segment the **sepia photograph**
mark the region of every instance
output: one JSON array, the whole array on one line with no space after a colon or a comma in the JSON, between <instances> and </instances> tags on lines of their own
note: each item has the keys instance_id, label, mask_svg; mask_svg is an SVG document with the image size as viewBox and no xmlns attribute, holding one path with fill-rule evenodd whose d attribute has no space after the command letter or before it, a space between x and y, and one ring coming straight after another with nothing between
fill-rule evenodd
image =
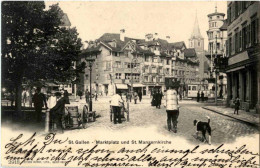
<instances>
[{"instance_id":1,"label":"sepia photograph","mask_svg":"<svg viewBox=\"0 0 260 168\"><path fill-rule=\"evenodd\" d=\"M228 167L259 167L260 91L260 28L259 24L260 12L260 1L255 1L1 1L1 167L160 167L164 168L205 167L223 168Z\"/></svg>"}]
</instances>

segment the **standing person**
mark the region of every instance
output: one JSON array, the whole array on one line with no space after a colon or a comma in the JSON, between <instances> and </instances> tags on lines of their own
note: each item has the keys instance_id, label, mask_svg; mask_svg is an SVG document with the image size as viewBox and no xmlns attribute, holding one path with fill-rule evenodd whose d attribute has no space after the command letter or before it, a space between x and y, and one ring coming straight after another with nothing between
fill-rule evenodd
<instances>
[{"instance_id":1,"label":"standing person","mask_svg":"<svg viewBox=\"0 0 260 168\"><path fill-rule=\"evenodd\" d=\"M27 91L25 90L23 90L22 95L22 100L24 105L24 107L27 101Z\"/></svg>"},{"instance_id":2,"label":"standing person","mask_svg":"<svg viewBox=\"0 0 260 168\"><path fill-rule=\"evenodd\" d=\"M90 93L87 88L85 94L86 103L88 104L90 99Z\"/></svg>"},{"instance_id":3,"label":"standing person","mask_svg":"<svg viewBox=\"0 0 260 168\"><path fill-rule=\"evenodd\" d=\"M132 93L131 90L128 94L128 97L131 103L132 96Z\"/></svg>"},{"instance_id":4,"label":"standing person","mask_svg":"<svg viewBox=\"0 0 260 168\"><path fill-rule=\"evenodd\" d=\"M105 91L106 97L108 93L108 90Z\"/></svg>"},{"instance_id":5,"label":"standing person","mask_svg":"<svg viewBox=\"0 0 260 168\"><path fill-rule=\"evenodd\" d=\"M176 90L170 89L166 91L166 102L165 107L166 105L167 119L167 123L168 129L169 131L173 131L175 134L177 131L177 121L179 114L179 108L177 94ZM170 125L173 124L173 127Z\"/></svg>"},{"instance_id":6,"label":"standing person","mask_svg":"<svg viewBox=\"0 0 260 168\"><path fill-rule=\"evenodd\" d=\"M234 115L237 111L237 116L238 114L238 113L240 105L240 100L238 96L237 96L235 100L234 101L235 106Z\"/></svg>"},{"instance_id":7,"label":"standing person","mask_svg":"<svg viewBox=\"0 0 260 168\"><path fill-rule=\"evenodd\" d=\"M13 107L14 106L15 96L14 92L12 91L11 90L10 99L11 103L11 107Z\"/></svg>"},{"instance_id":8,"label":"standing person","mask_svg":"<svg viewBox=\"0 0 260 168\"><path fill-rule=\"evenodd\" d=\"M202 90L201 95L201 99L203 103L204 101L204 92Z\"/></svg>"},{"instance_id":9,"label":"standing person","mask_svg":"<svg viewBox=\"0 0 260 168\"><path fill-rule=\"evenodd\" d=\"M157 97L156 92L155 90L153 91L152 92L152 106L157 106L156 101L156 95Z\"/></svg>"},{"instance_id":10,"label":"standing person","mask_svg":"<svg viewBox=\"0 0 260 168\"><path fill-rule=\"evenodd\" d=\"M40 122L41 121L42 109L44 106L44 104L47 109L48 109L48 108L45 95L42 93L41 92L41 88L39 87L37 87L36 92L33 97L32 100L33 100L36 116L37 122Z\"/></svg>"},{"instance_id":11,"label":"standing person","mask_svg":"<svg viewBox=\"0 0 260 168\"><path fill-rule=\"evenodd\" d=\"M163 95L161 91L159 91L157 96L158 98L157 106L160 110L161 102Z\"/></svg>"},{"instance_id":12,"label":"standing person","mask_svg":"<svg viewBox=\"0 0 260 168\"><path fill-rule=\"evenodd\" d=\"M119 123L123 122L121 120L121 110L120 106L121 107L123 103L123 100L121 96L121 92L119 90L118 94L115 94L111 97L110 104L112 107L112 108L114 115L114 124L117 124L117 122Z\"/></svg>"},{"instance_id":13,"label":"standing person","mask_svg":"<svg viewBox=\"0 0 260 168\"><path fill-rule=\"evenodd\" d=\"M97 101L98 95L97 91L95 91L95 101Z\"/></svg>"},{"instance_id":14,"label":"standing person","mask_svg":"<svg viewBox=\"0 0 260 168\"><path fill-rule=\"evenodd\" d=\"M56 105L57 101L57 97L55 96L55 92L53 91L52 90L51 95L48 100L47 103L49 109L51 109ZM54 115L49 112L51 111L47 110L46 115L46 125L49 120L49 125L47 126L49 126L46 131L49 131L49 128L53 128L54 126L53 127L54 121Z\"/></svg>"},{"instance_id":15,"label":"standing person","mask_svg":"<svg viewBox=\"0 0 260 168\"><path fill-rule=\"evenodd\" d=\"M142 97L142 92L140 90L138 93L139 100L141 103Z\"/></svg>"},{"instance_id":16,"label":"standing person","mask_svg":"<svg viewBox=\"0 0 260 168\"><path fill-rule=\"evenodd\" d=\"M134 92L134 101L136 105L137 103L138 96L137 92Z\"/></svg>"},{"instance_id":17,"label":"standing person","mask_svg":"<svg viewBox=\"0 0 260 168\"><path fill-rule=\"evenodd\" d=\"M201 101L200 100L200 91L198 91L197 94L197 102Z\"/></svg>"},{"instance_id":18,"label":"standing person","mask_svg":"<svg viewBox=\"0 0 260 168\"><path fill-rule=\"evenodd\" d=\"M64 128L63 124L65 112L65 103L66 105L69 101L68 95L67 94L65 90L63 98L62 96L61 98L61 93L59 92L56 93L57 100L58 100L56 104L56 105L49 111L53 114L55 123L57 127L57 130L62 132L63 134L63 128Z\"/></svg>"}]
</instances>

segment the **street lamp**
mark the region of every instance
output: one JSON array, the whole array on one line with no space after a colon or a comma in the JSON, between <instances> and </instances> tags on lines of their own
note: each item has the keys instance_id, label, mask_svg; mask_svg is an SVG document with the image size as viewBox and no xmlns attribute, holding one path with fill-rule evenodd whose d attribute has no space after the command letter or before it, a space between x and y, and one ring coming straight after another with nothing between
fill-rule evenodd
<instances>
[{"instance_id":1,"label":"street lamp","mask_svg":"<svg viewBox=\"0 0 260 168\"><path fill-rule=\"evenodd\" d=\"M215 37L216 43L215 48L216 46L215 55L215 103L217 106L217 93L218 87L217 86L218 72L218 65L217 61L218 63L217 59L218 61L217 54L217 34Z\"/></svg>"},{"instance_id":2,"label":"street lamp","mask_svg":"<svg viewBox=\"0 0 260 168\"><path fill-rule=\"evenodd\" d=\"M84 59L88 62L90 74L90 96L89 107L89 111L92 111L92 90L91 81L92 67L95 60L96 59L89 58Z\"/></svg>"}]
</instances>

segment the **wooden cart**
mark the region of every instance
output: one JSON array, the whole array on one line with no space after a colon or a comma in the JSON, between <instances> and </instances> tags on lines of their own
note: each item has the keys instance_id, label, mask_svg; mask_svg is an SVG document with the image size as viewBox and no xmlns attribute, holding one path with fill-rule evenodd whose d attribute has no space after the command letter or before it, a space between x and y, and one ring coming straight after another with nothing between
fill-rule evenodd
<instances>
[{"instance_id":1,"label":"wooden cart","mask_svg":"<svg viewBox=\"0 0 260 168\"><path fill-rule=\"evenodd\" d=\"M121 120L124 121L129 121L129 106L127 103L127 108L125 108L124 103L121 108L120 106L121 111L120 115L121 113ZM112 122L114 119L114 115L112 106L110 104L110 121Z\"/></svg>"}]
</instances>

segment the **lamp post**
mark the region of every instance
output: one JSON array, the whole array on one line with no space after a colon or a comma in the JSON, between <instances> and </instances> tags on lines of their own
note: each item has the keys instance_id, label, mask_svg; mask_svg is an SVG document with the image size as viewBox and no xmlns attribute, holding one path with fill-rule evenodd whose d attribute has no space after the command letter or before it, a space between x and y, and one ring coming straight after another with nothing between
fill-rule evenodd
<instances>
[{"instance_id":1,"label":"lamp post","mask_svg":"<svg viewBox=\"0 0 260 168\"><path fill-rule=\"evenodd\" d=\"M215 55L215 62L214 60L215 64L215 105L217 105L217 93L218 87L217 86L218 72L218 68L219 64L218 66L217 50L217 34L215 37L216 43L215 48L216 46Z\"/></svg>"},{"instance_id":2,"label":"lamp post","mask_svg":"<svg viewBox=\"0 0 260 168\"><path fill-rule=\"evenodd\" d=\"M88 62L90 74L90 96L89 107L89 111L92 111L92 88L91 83L92 79L91 81L92 68L93 64L95 60L96 59L89 58L84 59Z\"/></svg>"}]
</instances>

